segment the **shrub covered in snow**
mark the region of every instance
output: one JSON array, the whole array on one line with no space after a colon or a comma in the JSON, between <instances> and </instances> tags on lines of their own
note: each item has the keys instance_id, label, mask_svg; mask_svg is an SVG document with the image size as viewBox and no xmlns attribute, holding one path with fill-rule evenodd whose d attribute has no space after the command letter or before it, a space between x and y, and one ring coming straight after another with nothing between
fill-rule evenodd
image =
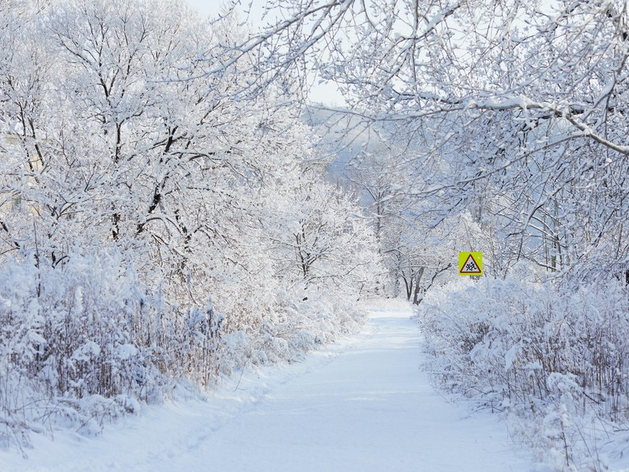
<instances>
[{"instance_id":1,"label":"shrub covered in snow","mask_svg":"<svg viewBox=\"0 0 629 472\"><path fill-rule=\"evenodd\" d=\"M584 285L575 290L550 283L527 281L527 275L513 274L503 280L484 278L478 281L461 280L428 294L417 315L426 335L426 345L433 358L431 369L441 387L481 399L486 405L538 421L540 434L530 434L530 425L526 436L542 448L555 447L559 458L569 464L577 460L572 449L586 446L588 441L578 425L587 417L617 423L629 421L629 377L627 364L629 357L629 304L626 287L615 279L603 283Z\"/></svg>"},{"instance_id":2,"label":"shrub covered in snow","mask_svg":"<svg viewBox=\"0 0 629 472\"><path fill-rule=\"evenodd\" d=\"M279 293L273 311L258 325L231 327L213 305L180 307L167 304L158 287L148 287L114 255L104 253L97 257L73 257L61 268L34 262L34 258L10 259L0 266L0 438L3 443L25 441L28 430L42 431L45 426L65 424L88 433L97 432L106 419L136 410L139 402L153 402L168 396L176 384L186 380L200 386L212 385L222 374L253 364L295 360L304 352L354 329L363 315L349 305L330 299L313 297L313 301L296 301L301 294Z\"/></svg>"}]
</instances>

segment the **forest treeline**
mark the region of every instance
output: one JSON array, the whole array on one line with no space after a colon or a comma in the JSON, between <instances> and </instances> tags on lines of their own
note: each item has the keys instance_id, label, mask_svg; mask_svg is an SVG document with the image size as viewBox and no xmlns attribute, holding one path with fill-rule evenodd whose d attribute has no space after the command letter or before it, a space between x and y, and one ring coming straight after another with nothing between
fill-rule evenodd
<instances>
[{"instance_id":1,"label":"forest treeline","mask_svg":"<svg viewBox=\"0 0 629 472\"><path fill-rule=\"evenodd\" d=\"M250 365L294 360L304 352L355 329L364 315L353 306L356 300L375 289L382 272L372 230L355 197L327 182L326 160L312 145L314 137L279 85L243 97L254 78L245 58L234 61L231 47L248 34L237 22L208 23L180 4L126 0L48 2L11 0L0 5L0 160L0 440L20 445L28 433L63 423L93 433L109 418L138 408L138 402L154 402L170 396L176 385L211 387L221 376Z\"/></svg>"}]
</instances>

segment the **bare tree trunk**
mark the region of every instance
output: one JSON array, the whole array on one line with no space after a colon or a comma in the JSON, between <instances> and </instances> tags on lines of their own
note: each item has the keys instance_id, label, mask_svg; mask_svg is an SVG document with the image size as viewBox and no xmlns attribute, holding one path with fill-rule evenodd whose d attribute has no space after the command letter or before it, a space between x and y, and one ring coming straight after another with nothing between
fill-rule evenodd
<instances>
[{"instance_id":1,"label":"bare tree trunk","mask_svg":"<svg viewBox=\"0 0 629 472\"><path fill-rule=\"evenodd\" d=\"M417 273L415 279L414 291L413 296L413 303L414 305L418 305L420 301L419 299L420 289L420 283L424 273L425 269L425 267L421 267Z\"/></svg>"}]
</instances>

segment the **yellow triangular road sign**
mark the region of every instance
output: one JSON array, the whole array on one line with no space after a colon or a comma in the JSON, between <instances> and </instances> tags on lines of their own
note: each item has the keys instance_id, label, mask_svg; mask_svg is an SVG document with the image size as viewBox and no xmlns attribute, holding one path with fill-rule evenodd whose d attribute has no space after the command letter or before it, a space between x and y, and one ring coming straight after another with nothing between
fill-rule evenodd
<instances>
[{"instance_id":1,"label":"yellow triangular road sign","mask_svg":"<svg viewBox=\"0 0 629 472\"><path fill-rule=\"evenodd\" d=\"M482 275L482 253L478 252L459 252L459 275Z\"/></svg>"}]
</instances>

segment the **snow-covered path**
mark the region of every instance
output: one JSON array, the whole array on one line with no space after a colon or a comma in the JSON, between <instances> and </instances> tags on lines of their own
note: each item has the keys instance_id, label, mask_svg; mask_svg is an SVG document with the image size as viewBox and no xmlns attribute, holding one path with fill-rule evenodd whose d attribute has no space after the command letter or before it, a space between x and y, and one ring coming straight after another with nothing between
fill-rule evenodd
<instances>
[{"instance_id":1,"label":"snow-covered path","mask_svg":"<svg viewBox=\"0 0 629 472\"><path fill-rule=\"evenodd\" d=\"M422 355L419 346L419 334L407 308L400 304L383 304L377 308L363 332L352 340L311 356L304 362L289 367L269 369L263 376L248 376L223 387L208 402L190 401L147 409L141 417L128 418L107 428L104 434L93 440L67 434L58 435L55 442L38 438L35 450L27 451L30 459L24 460L14 454L0 453L0 470L5 471L186 471L262 471L293 472L322 471L365 472L369 471L486 472L528 471L530 459L518 453L509 440L505 427L491 414L467 415L465 408L446 402L429 384L428 375L419 369Z\"/></svg>"}]
</instances>

